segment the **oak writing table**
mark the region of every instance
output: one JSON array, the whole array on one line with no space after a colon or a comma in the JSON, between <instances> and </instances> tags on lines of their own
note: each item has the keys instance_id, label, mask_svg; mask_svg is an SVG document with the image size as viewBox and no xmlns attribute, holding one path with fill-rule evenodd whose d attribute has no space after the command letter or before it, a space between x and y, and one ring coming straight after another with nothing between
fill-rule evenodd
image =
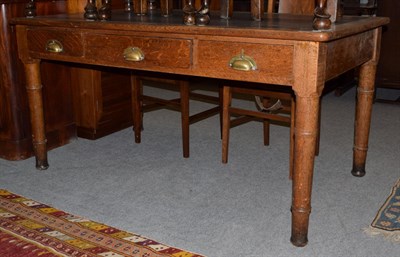
<instances>
[{"instance_id":1,"label":"oak writing table","mask_svg":"<svg viewBox=\"0 0 400 257\"><path fill-rule=\"evenodd\" d=\"M364 176L369 133L376 67L378 61L381 32L381 27L389 22L388 18L372 17L342 17L327 31L316 31L312 29L312 16L304 16L285 14L273 14L266 16L263 21L252 21L249 13L239 13L229 20L224 20L212 16L209 26L187 26L182 23L182 14L176 13L168 18L159 15L137 16L121 11L113 11L111 21L85 21L82 14L67 14L29 18L17 18L13 20L16 30L19 54L26 71L28 93L37 169L48 169L42 94L42 89L39 64L42 59L158 72L288 86L294 90L296 99L295 144L295 158L292 193L292 229L291 242L297 246L303 246L307 244L315 150L320 97L326 81L335 77L353 68L360 66L356 111L352 174L356 176Z\"/></svg>"}]
</instances>

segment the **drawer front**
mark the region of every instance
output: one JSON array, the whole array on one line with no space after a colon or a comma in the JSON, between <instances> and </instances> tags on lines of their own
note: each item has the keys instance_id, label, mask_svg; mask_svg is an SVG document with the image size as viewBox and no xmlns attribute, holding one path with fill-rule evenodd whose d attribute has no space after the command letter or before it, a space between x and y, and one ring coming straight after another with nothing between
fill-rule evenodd
<instances>
[{"instance_id":1,"label":"drawer front","mask_svg":"<svg viewBox=\"0 0 400 257\"><path fill-rule=\"evenodd\" d=\"M86 52L86 56L100 64L108 64L112 63L119 66L132 68L145 69L153 67L182 68L186 69L191 67L192 41L187 39L160 38L154 37L127 36L105 35L99 35L87 34L86 37L87 47ZM124 51L131 48L139 49L143 55L143 59L135 61L131 60L127 60Z\"/></svg>"},{"instance_id":2,"label":"drawer front","mask_svg":"<svg viewBox=\"0 0 400 257\"><path fill-rule=\"evenodd\" d=\"M224 77L230 79L237 80L279 84L290 85L293 79L293 66L292 68L294 47L291 45L247 43L235 42L201 41L199 41L197 55L196 69L200 70L205 74L209 74L214 77ZM231 60L242 53L246 56L250 57L256 65L256 69L248 71L238 70L233 69L230 65Z\"/></svg>"},{"instance_id":3,"label":"drawer front","mask_svg":"<svg viewBox=\"0 0 400 257\"><path fill-rule=\"evenodd\" d=\"M56 30L46 29L28 29L27 34L29 51L33 53L37 53L41 54L52 55L68 56L77 57L83 56L83 46L82 35L79 33L75 33L71 31Z\"/></svg>"}]
</instances>

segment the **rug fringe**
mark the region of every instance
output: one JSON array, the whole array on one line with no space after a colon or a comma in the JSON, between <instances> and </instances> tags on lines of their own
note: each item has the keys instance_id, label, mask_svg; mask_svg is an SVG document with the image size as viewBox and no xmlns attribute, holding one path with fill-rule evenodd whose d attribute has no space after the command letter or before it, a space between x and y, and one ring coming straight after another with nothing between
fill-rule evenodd
<instances>
[{"instance_id":1,"label":"rug fringe","mask_svg":"<svg viewBox=\"0 0 400 257\"><path fill-rule=\"evenodd\" d=\"M383 236L386 240L397 243L400 243L400 231L387 231L375 228L376 227L368 226L370 227L366 228L363 229L366 234L370 236Z\"/></svg>"}]
</instances>

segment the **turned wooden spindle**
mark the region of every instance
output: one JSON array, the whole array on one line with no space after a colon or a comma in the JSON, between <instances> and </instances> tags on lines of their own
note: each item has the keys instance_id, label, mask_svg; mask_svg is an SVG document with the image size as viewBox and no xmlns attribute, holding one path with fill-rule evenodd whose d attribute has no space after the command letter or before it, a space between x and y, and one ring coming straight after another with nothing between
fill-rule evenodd
<instances>
[{"instance_id":1,"label":"turned wooden spindle","mask_svg":"<svg viewBox=\"0 0 400 257\"><path fill-rule=\"evenodd\" d=\"M158 2L157 4L156 0L148 0L147 3L148 9L149 11L153 11L157 9L158 7Z\"/></svg>"},{"instance_id":2,"label":"turned wooden spindle","mask_svg":"<svg viewBox=\"0 0 400 257\"><path fill-rule=\"evenodd\" d=\"M200 26L204 26L209 24L210 20L209 9L210 11L209 4L209 0L201 0L201 6L196 15L196 25Z\"/></svg>"},{"instance_id":3,"label":"turned wooden spindle","mask_svg":"<svg viewBox=\"0 0 400 257\"><path fill-rule=\"evenodd\" d=\"M25 8L25 12L24 10L25 17L30 18L32 18L36 16L36 5L34 0L30 0L26 5Z\"/></svg>"},{"instance_id":4,"label":"turned wooden spindle","mask_svg":"<svg viewBox=\"0 0 400 257\"><path fill-rule=\"evenodd\" d=\"M258 21L262 20L262 17L264 13L264 0L251 0L251 15L252 19Z\"/></svg>"},{"instance_id":5,"label":"turned wooden spindle","mask_svg":"<svg viewBox=\"0 0 400 257\"><path fill-rule=\"evenodd\" d=\"M221 0L220 5L221 3L220 10L220 18L227 19L228 19L232 18L233 12L233 0Z\"/></svg>"},{"instance_id":6,"label":"turned wooden spindle","mask_svg":"<svg viewBox=\"0 0 400 257\"><path fill-rule=\"evenodd\" d=\"M124 8L125 12L132 12L133 10L133 0L124 0Z\"/></svg>"},{"instance_id":7,"label":"turned wooden spindle","mask_svg":"<svg viewBox=\"0 0 400 257\"><path fill-rule=\"evenodd\" d=\"M313 28L317 30L326 30L330 29L331 25L330 15L327 11L327 0L316 0L316 7L314 11L314 13Z\"/></svg>"},{"instance_id":8,"label":"turned wooden spindle","mask_svg":"<svg viewBox=\"0 0 400 257\"><path fill-rule=\"evenodd\" d=\"M341 0L329 0L327 3L327 12L331 15L330 18L331 22L334 23L335 23L337 19L341 16L341 8L340 6Z\"/></svg>"},{"instance_id":9,"label":"turned wooden spindle","mask_svg":"<svg viewBox=\"0 0 400 257\"><path fill-rule=\"evenodd\" d=\"M171 15L173 10L173 0L160 0L160 5L161 15L165 17Z\"/></svg>"},{"instance_id":10,"label":"turned wooden spindle","mask_svg":"<svg viewBox=\"0 0 400 257\"><path fill-rule=\"evenodd\" d=\"M134 8L134 14L139 15L146 15L148 11L148 5L147 0L135 0L133 1L134 5L133 10Z\"/></svg>"},{"instance_id":11,"label":"turned wooden spindle","mask_svg":"<svg viewBox=\"0 0 400 257\"><path fill-rule=\"evenodd\" d=\"M196 10L194 6L194 0L186 0L185 4L183 8L183 13L184 13L183 17L183 21L185 25L195 25L196 19Z\"/></svg>"},{"instance_id":12,"label":"turned wooden spindle","mask_svg":"<svg viewBox=\"0 0 400 257\"><path fill-rule=\"evenodd\" d=\"M98 16L100 20L104 21L112 19L111 18L111 0L103 0L102 6L101 7L98 12Z\"/></svg>"},{"instance_id":13,"label":"turned wooden spindle","mask_svg":"<svg viewBox=\"0 0 400 257\"><path fill-rule=\"evenodd\" d=\"M97 20L98 16L98 14L96 4L96 0L88 0L86 5L84 9L85 10L84 14L84 18L88 20Z\"/></svg>"}]
</instances>

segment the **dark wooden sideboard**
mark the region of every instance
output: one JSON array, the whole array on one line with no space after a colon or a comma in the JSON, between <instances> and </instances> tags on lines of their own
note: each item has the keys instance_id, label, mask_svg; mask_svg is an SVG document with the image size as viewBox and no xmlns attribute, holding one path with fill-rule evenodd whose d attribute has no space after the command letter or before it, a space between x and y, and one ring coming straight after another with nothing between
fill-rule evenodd
<instances>
[{"instance_id":1,"label":"dark wooden sideboard","mask_svg":"<svg viewBox=\"0 0 400 257\"><path fill-rule=\"evenodd\" d=\"M132 111L131 96L130 75L129 71L86 65L76 65L70 69L71 76L71 80L73 107L77 129L77 136L89 139L96 139L128 127L132 125ZM87 1L79 0L68 0L68 13L83 13ZM124 0L112 0L112 9L124 9ZM118 90L114 89L118 86Z\"/></svg>"},{"instance_id":2,"label":"dark wooden sideboard","mask_svg":"<svg viewBox=\"0 0 400 257\"><path fill-rule=\"evenodd\" d=\"M44 87L43 91L45 107L46 130L49 149L58 147L66 144L78 136L91 139L95 139L132 125L130 86L129 81L129 73L125 71L101 68L94 68L90 66L79 66L71 67L57 62L43 61L41 65L43 85L49 85L61 82L62 86L56 89L51 87ZM12 18L24 16L25 6L29 0L0 0L1 13L0 20L0 52L0 112L0 158L11 160L21 160L33 156L33 151L29 112L25 87L25 74L23 66L17 55L15 34L9 22ZM37 15L83 12L86 2L79 0L36 0ZM119 8L123 8L123 0L115 0L112 5ZM115 91L111 86L118 82L119 90Z\"/></svg>"},{"instance_id":3,"label":"dark wooden sideboard","mask_svg":"<svg viewBox=\"0 0 400 257\"><path fill-rule=\"evenodd\" d=\"M379 0L377 7L377 16L389 17L391 20L390 24L384 27L382 35L381 51L379 64L377 71L377 87L382 88L391 88L400 90L400 69L398 62L400 59L400 0Z\"/></svg>"},{"instance_id":4,"label":"dark wooden sideboard","mask_svg":"<svg viewBox=\"0 0 400 257\"><path fill-rule=\"evenodd\" d=\"M377 91L381 88L387 88L399 90L395 97L399 97L395 101L384 99L375 99L379 101L394 103L400 103L400 67L396 64L400 58L400 1L396 0L371 0L360 2L360 0L342 0L345 15L373 15L390 18L390 23L383 27L380 56L376 77L376 81Z\"/></svg>"},{"instance_id":5,"label":"dark wooden sideboard","mask_svg":"<svg viewBox=\"0 0 400 257\"><path fill-rule=\"evenodd\" d=\"M29 0L0 0L1 15L0 18L0 53L0 153L0 157L11 160L18 160L27 158L33 155L33 151L29 112L29 108L27 104L27 96L25 86L25 75L23 66L17 55L17 50L15 34L8 22L14 17L24 16L25 5ZM72 102L72 96L70 88L69 69L65 65L55 62L43 61L41 65L43 82L45 84L51 84L57 81L62 81L61 86L56 89L49 87L43 88L45 108L46 130L49 148L52 148L63 145L76 136L76 131L73 114L70 107ZM65 0L52 1L46 0L39 0L37 3L37 13L41 15L63 13L66 11L67 5Z\"/></svg>"}]
</instances>

